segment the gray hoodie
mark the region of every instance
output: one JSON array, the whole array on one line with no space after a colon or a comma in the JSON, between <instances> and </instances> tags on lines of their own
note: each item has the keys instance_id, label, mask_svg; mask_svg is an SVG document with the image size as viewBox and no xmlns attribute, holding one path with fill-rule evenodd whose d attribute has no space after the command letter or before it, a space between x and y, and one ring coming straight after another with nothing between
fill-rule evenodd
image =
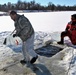
<instances>
[{"instance_id":1,"label":"gray hoodie","mask_svg":"<svg viewBox=\"0 0 76 75\"><path fill-rule=\"evenodd\" d=\"M34 30L29 20L23 15L18 15L17 13L17 18L14 25L15 25L16 33L17 37L18 36L23 40L21 41L26 41L27 39L31 37L32 34L34 34Z\"/></svg>"}]
</instances>

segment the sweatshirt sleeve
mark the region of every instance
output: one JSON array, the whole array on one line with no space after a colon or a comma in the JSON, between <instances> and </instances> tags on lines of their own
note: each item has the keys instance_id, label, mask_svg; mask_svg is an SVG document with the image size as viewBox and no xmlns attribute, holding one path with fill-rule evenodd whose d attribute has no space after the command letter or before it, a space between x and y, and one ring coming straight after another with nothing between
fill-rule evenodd
<instances>
[{"instance_id":1,"label":"sweatshirt sleeve","mask_svg":"<svg viewBox=\"0 0 76 75\"><path fill-rule=\"evenodd\" d=\"M71 24L69 22L66 27L66 31L70 31L71 27Z\"/></svg>"}]
</instances>

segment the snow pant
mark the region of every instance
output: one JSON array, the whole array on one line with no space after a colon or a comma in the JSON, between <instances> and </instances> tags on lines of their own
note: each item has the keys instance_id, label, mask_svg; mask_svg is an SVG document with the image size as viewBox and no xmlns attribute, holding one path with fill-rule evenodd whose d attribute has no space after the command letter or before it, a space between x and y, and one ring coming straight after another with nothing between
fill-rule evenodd
<instances>
[{"instance_id":1,"label":"snow pant","mask_svg":"<svg viewBox=\"0 0 76 75\"><path fill-rule=\"evenodd\" d=\"M23 42L22 49L23 56L26 61L30 61L30 57L32 57L32 58L37 56L37 54L34 50L34 33L32 36L25 41Z\"/></svg>"},{"instance_id":2,"label":"snow pant","mask_svg":"<svg viewBox=\"0 0 76 75\"><path fill-rule=\"evenodd\" d=\"M72 44L76 45L76 39L74 35L72 35L72 32L67 31L63 31L61 34L61 40L63 40L65 36L68 36L69 37L71 42L72 42Z\"/></svg>"}]
</instances>

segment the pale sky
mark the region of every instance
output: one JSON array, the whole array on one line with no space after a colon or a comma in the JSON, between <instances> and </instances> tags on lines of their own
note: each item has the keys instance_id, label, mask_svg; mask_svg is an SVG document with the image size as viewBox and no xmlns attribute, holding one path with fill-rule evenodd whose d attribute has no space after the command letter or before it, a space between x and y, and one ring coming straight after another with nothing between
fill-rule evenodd
<instances>
[{"instance_id":1,"label":"pale sky","mask_svg":"<svg viewBox=\"0 0 76 75\"><path fill-rule=\"evenodd\" d=\"M34 0L36 3L40 3L42 5L48 5L49 2L51 2L56 5L60 4L58 5L64 5L69 6L67 5L71 6L76 5L76 0ZM13 3L17 3L18 0L0 0L0 4L8 3L9 2ZM21 0L19 1L24 1L28 2L33 1L33 0Z\"/></svg>"}]
</instances>

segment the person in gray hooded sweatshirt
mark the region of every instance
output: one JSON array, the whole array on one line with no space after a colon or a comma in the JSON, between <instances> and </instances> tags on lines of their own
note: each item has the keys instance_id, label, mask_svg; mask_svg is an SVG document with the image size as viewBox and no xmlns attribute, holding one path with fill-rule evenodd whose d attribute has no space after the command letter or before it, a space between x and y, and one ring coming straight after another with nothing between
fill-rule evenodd
<instances>
[{"instance_id":1,"label":"person in gray hooded sweatshirt","mask_svg":"<svg viewBox=\"0 0 76 75\"><path fill-rule=\"evenodd\" d=\"M9 14L11 18L14 22L14 24L16 32L17 33L13 34L13 37L16 37L17 36L21 38L22 42L22 51L24 59L20 61L22 64L26 64L24 63L29 62L32 64L35 62L38 57L37 53L34 51L34 33L35 35L34 30L29 20L23 15L16 14L18 13L15 11L11 11L10 14Z\"/></svg>"}]
</instances>

